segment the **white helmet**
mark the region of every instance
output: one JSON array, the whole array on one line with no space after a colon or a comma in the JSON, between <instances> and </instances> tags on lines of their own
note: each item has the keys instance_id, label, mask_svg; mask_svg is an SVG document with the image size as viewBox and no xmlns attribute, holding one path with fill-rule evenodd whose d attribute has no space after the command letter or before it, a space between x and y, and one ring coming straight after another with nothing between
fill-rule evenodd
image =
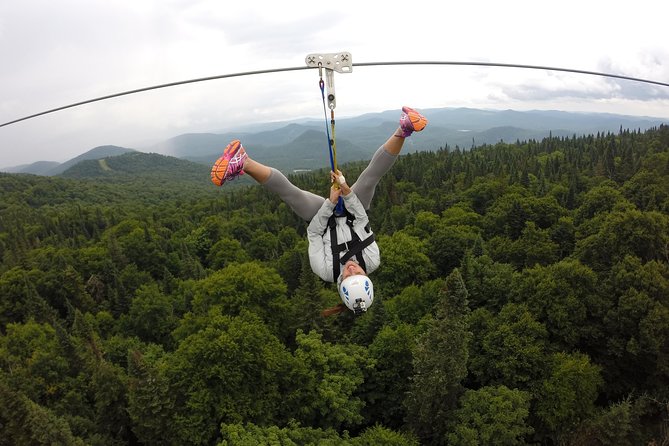
<instances>
[{"instance_id":1,"label":"white helmet","mask_svg":"<svg viewBox=\"0 0 669 446\"><path fill-rule=\"evenodd\" d=\"M356 314L360 314L366 311L373 304L373 286L372 282L367 276L359 274L360 275L352 275L342 280L340 275L338 287L339 294L344 304Z\"/></svg>"}]
</instances>

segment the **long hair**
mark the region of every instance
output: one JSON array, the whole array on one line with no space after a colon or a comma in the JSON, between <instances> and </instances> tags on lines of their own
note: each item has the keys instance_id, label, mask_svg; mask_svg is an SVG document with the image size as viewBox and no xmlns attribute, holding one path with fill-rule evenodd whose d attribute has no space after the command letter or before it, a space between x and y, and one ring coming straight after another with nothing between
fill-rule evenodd
<instances>
[{"instance_id":1,"label":"long hair","mask_svg":"<svg viewBox=\"0 0 669 446\"><path fill-rule=\"evenodd\" d=\"M322 310L321 315L323 317L328 317L333 315L342 313L347 311L349 309L342 303L340 303L333 307L332 307Z\"/></svg>"}]
</instances>

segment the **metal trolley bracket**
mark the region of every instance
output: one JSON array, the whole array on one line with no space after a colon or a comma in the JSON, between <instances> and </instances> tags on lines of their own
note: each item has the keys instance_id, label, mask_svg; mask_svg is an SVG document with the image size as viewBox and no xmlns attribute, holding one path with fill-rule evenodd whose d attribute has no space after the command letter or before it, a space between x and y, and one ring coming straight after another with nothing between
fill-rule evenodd
<instances>
[{"instance_id":1,"label":"metal trolley bracket","mask_svg":"<svg viewBox=\"0 0 669 446\"><path fill-rule=\"evenodd\" d=\"M326 69L326 78L328 105L331 110L334 110L336 106L336 98L334 84L334 72L343 73L348 73L352 72L352 55L348 52L342 52L340 53L310 54L306 56L305 60L307 67L319 68L319 74L322 79L322 70Z\"/></svg>"}]
</instances>

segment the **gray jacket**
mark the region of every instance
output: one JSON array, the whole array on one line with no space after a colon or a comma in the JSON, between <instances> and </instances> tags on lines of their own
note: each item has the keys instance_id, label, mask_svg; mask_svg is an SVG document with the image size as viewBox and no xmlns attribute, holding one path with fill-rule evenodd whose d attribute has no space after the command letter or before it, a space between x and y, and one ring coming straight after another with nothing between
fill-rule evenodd
<instances>
[{"instance_id":1,"label":"gray jacket","mask_svg":"<svg viewBox=\"0 0 669 446\"><path fill-rule=\"evenodd\" d=\"M323 280L329 282L336 282L337 278L333 278L333 259L330 238L330 230L326 231L328 220L333 213L335 206L329 199L325 199L323 204L308 226L307 233L309 244L309 257L312 270ZM371 235L371 230L368 234L364 227L370 222L362 204L353 191L343 198L346 209L354 216L353 229L362 241ZM363 250L362 254L366 265L366 273L370 274L380 266L380 253L377 243L373 242ZM336 219L337 240L339 244L350 241L352 237L344 216ZM340 257L346 253L342 252Z\"/></svg>"}]
</instances>

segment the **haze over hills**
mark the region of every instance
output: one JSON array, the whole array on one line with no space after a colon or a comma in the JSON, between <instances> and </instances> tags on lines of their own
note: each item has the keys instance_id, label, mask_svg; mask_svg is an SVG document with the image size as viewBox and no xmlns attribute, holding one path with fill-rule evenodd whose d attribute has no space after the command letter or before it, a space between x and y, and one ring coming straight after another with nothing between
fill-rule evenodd
<instances>
[{"instance_id":1,"label":"haze over hills","mask_svg":"<svg viewBox=\"0 0 669 446\"><path fill-rule=\"evenodd\" d=\"M0 169L7 172L57 176L81 161L101 159L137 150L171 156L210 166L230 140L240 139L255 159L284 171L321 168L329 166L329 155L324 121L305 119L286 122L247 125L238 132L182 134L152 146L133 149L114 146L99 146L64 163L41 161L28 165ZM408 140L405 151L432 150L447 146L468 149L473 146L544 138L549 135L569 137L576 135L617 132L621 129L644 130L667 122L663 119L598 113L582 113L555 111L486 110L461 108L422 109L430 122L428 131ZM336 137L338 161L342 163L369 158L397 127L399 111L392 110L349 118L341 118L336 121Z\"/></svg>"},{"instance_id":2,"label":"haze over hills","mask_svg":"<svg viewBox=\"0 0 669 446\"><path fill-rule=\"evenodd\" d=\"M82 154L63 163L44 161L38 161L31 164L1 169L3 171L11 173L29 173L38 175L53 176L58 175L64 172L69 168L85 160L95 160L123 154L129 152L135 152L135 149L121 147L109 145L105 145L94 148Z\"/></svg>"},{"instance_id":3,"label":"haze over hills","mask_svg":"<svg viewBox=\"0 0 669 446\"><path fill-rule=\"evenodd\" d=\"M178 179L181 182L201 182L209 176L210 169L204 165L168 156L152 153L146 153L131 151L119 155L96 159L90 159L82 161L70 167L61 174L61 177L81 179L103 179L107 182L111 181L120 182L131 180L139 174L147 178L153 178L160 184Z\"/></svg>"},{"instance_id":4,"label":"haze over hills","mask_svg":"<svg viewBox=\"0 0 669 446\"><path fill-rule=\"evenodd\" d=\"M3 168L2 171L9 173L29 173L39 175L49 175L49 172L58 168L62 163L51 161L38 161L33 163L29 164Z\"/></svg>"}]
</instances>

